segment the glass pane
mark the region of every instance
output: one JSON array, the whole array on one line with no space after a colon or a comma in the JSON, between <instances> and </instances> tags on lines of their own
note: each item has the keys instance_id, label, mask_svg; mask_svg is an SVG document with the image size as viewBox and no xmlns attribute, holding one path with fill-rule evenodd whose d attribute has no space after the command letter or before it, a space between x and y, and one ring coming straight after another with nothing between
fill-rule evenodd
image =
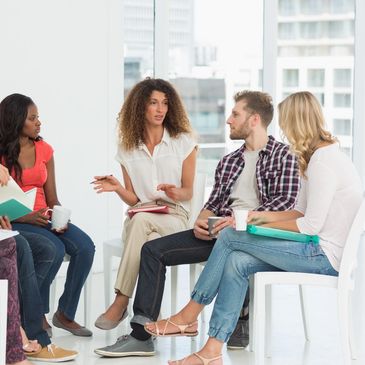
<instances>
[{"instance_id":1,"label":"glass pane","mask_svg":"<svg viewBox=\"0 0 365 365\"><path fill-rule=\"evenodd\" d=\"M223 145L220 147L204 147L204 144L199 150L197 164L197 168L199 172L204 173L207 177L207 186L213 186L214 182L214 173L218 163L221 158L226 152L225 146Z\"/></svg>"},{"instance_id":2,"label":"glass pane","mask_svg":"<svg viewBox=\"0 0 365 365\"><path fill-rule=\"evenodd\" d=\"M262 84L262 36L263 0L250 2L250 11L247 15L247 2L240 0L227 0L223 2L207 0L169 0L169 78L183 98L191 121L198 137L201 148L199 157L198 170L208 173L208 181L213 183L214 171L218 160L226 153L236 146L230 139L227 131L226 120L233 106L233 96L235 92L245 89L260 89Z\"/></svg>"},{"instance_id":3,"label":"glass pane","mask_svg":"<svg viewBox=\"0 0 365 365\"><path fill-rule=\"evenodd\" d=\"M338 136L342 148L351 153L352 143L352 121L353 115L352 106L354 54L354 36L355 0L304 0L282 1L278 0L278 66L277 73L278 77L277 94L279 99L299 90L307 90L313 93L322 105L328 127L332 133ZM277 138L281 137L278 131Z\"/></svg>"},{"instance_id":4,"label":"glass pane","mask_svg":"<svg viewBox=\"0 0 365 365\"><path fill-rule=\"evenodd\" d=\"M334 86L337 87L351 87L352 82L351 69L335 69L334 72Z\"/></svg>"},{"instance_id":5,"label":"glass pane","mask_svg":"<svg viewBox=\"0 0 365 365\"><path fill-rule=\"evenodd\" d=\"M335 93L334 96L334 107L337 108L350 108L351 106L351 94L345 93Z\"/></svg>"},{"instance_id":6,"label":"glass pane","mask_svg":"<svg viewBox=\"0 0 365 365\"><path fill-rule=\"evenodd\" d=\"M299 84L299 70L293 69L287 69L283 70L283 86L290 87L297 87Z\"/></svg>"},{"instance_id":7,"label":"glass pane","mask_svg":"<svg viewBox=\"0 0 365 365\"><path fill-rule=\"evenodd\" d=\"M333 131L335 135L351 136L351 120L349 119L334 119L333 122Z\"/></svg>"},{"instance_id":8,"label":"glass pane","mask_svg":"<svg viewBox=\"0 0 365 365\"><path fill-rule=\"evenodd\" d=\"M124 83L124 91L126 95L133 85L147 76L153 76L154 64L153 65L154 37L154 0L124 0Z\"/></svg>"},{"instance_id":9,"label":"glass pane","mask_svg":"<svg viewBox=\"0 0 365 365\"><path fill-rule=\"evenodd\" d=\"M324 69L308 69L307 74L307 85L311 87L324 87L325 73Z\"/></svg>"}]
</instances>

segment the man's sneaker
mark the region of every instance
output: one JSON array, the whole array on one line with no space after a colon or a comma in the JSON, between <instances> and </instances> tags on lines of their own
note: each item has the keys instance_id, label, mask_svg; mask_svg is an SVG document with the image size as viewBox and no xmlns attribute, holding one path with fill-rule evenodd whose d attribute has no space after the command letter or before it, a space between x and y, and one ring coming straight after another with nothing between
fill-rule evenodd
<instances>
[{"instance_id":1,"label":"man's sneaker","mask_svg":"<svg viewBox=\"0 0 365 365\"><path fill-rule=\"evenodd\" d=\"M249 343L249 321L247 320L239 319L238 321L235 329L228 341L227 344L227 348L230 349L242 349L246 347Z\"/></svg>"},{"instance_id":2,"label":"man's sneaker","mask_svg":"<svg viewBox=\"0 0 365 365\"><path fill-rule=\"evenodd\" d=\"M41 351L37 353L32 354L32 353L27 354L28 361L29 360L37 361L52 362L60 362L72 360L76 358L78 354L76 351L68 350L58 347L54 344L50 344L49 346L43 347Z\"/></svg>"},{"instance_id":3,"label":"man's sneaker","mask_svg":"<svg viewBox=\"0 0 365 365\"><path fill-rule=\"evenodd\" d=\"M138 356L154 356L155 352L154 346L151 338L145 341L138 340L133 337L129 335L125 335L118 338L115 344L94 350L96 354L106 357L115 357Z\"/></svg>"}]
</instances>

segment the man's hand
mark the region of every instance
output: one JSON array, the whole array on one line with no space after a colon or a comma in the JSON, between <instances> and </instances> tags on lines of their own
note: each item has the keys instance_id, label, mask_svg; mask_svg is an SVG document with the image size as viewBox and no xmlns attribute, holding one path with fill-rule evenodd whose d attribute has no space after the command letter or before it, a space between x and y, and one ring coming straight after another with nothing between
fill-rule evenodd
<instances>
[{"instance_id":1,"label":"man's hand","mask_svg":"<svg viewBox=\"0 0 365 365\"><path fill-rule=\"evenodd\" d=\"M213 227L215 228L212 230L212 234L216 236L218 235L221 230L227 227L234 227L235 225L235 221L233 217L223 217L215 223Z\"/></svg>"},{"instance_id":2,"label":"man's hand","mask_svg":"<svg viewBox=\"0 0 365 365\"><path fill-rule=\"evenodd\" d=\"M0 216L0 227L3 229L12 230L12 227L10 222L7 216Z\"/></svg>"},{"instance_id":3,"label":"man's hand","mask_svg":"<svg viewBox=\"0 0 365 365\"><path fill-rule=\"evenodd\" d=\"M49 209L48 207L28 214L16 220L16 222L22 223L26 223L44 227L47 226L49 217L46 214Z\"/></svg>"},{"instance_id":4,"label":"man's hand","mask_svg":"<svg viewBox=\"0 0 365 365\"><path fill-rule=\"evenodd\" d=\"M197 219L194 225L194 233L195 237L204 240L212 240L213 238L209 235L208 226L208 218L203 218L205 219ZM221 230L229 226L233 227L234 225L234 218L232 217L222 217L220 220L215 223L214 228L211 233L216 236Z\"/></svg>"},{"instance_id":5,"label":"man's hand","mask_svg":"<svg viewBox=\"0 0 365 365\"><path fill-rule=\"evenodd\" d=\"M208 225L208 220L207 218L201 219L198 218L195 222L193 231L196 238L204 240L212 240L212 237L209 236Z\"/></svg>"}]
</instances>

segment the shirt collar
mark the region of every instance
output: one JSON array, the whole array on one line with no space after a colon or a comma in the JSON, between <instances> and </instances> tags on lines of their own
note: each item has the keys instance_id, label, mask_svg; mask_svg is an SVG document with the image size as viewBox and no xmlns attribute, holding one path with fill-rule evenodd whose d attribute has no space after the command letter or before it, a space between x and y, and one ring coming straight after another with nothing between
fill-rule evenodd
<instances>
[{"instance_id":1,"label":"shirt collar","mask_svg":"<svg viewBox=\"0 0 365 365\"><path fill-rule=\"evenodd\" d=\"M271 155L273 152L275 147L276 141L274 137L270 135L268 138L268 141L266 145L260 152L260 154L266 154ZM243 154L246 149L246 143L245 143L238 149L238 153L240 154Z\"/></svg>"},{"instance_id":2,"label":"shirt collar","mask_svg":"<svg viewBox=\"0 0 365 365\"><path fill-rule=\"evenodd\" d=\"M169 145L171 141L171 137L165 127L164 130L162 138L160 143L164 143L168 145ZM145 145L142 141L138 148L140 150L142 150L147 147Z\"/></svg>"},{"instance_id":3,"label":"shirt collar","mask_svg":"<svg viewBox=\"0 0 365 365\"><path fill-rule=\"evenodd\" d=\"M261 151L262 155L263 154L271 155L274 152L276 141L274 137L270 135L268 138L268 141L266 145Z\"/></svg>"}]
</instances>

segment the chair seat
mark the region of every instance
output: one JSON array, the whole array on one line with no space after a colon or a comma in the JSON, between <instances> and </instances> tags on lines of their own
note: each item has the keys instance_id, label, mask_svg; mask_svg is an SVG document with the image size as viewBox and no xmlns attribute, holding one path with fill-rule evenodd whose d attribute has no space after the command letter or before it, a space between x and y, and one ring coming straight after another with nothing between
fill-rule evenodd
<instances>
[{"instance_id":1,"label":"chair seat","mask_svg":"<svg viewBox=\"0 0 365 365\"><path fill-rule=\"evenodd\" d=\"M337 288L338 284L338 278L333 276L307 273L293 272L259 272L255 274L255 280L259 280L262 285L271 284L294 285L300 285L323 286Z\"/></svg>"}]
</instances>

